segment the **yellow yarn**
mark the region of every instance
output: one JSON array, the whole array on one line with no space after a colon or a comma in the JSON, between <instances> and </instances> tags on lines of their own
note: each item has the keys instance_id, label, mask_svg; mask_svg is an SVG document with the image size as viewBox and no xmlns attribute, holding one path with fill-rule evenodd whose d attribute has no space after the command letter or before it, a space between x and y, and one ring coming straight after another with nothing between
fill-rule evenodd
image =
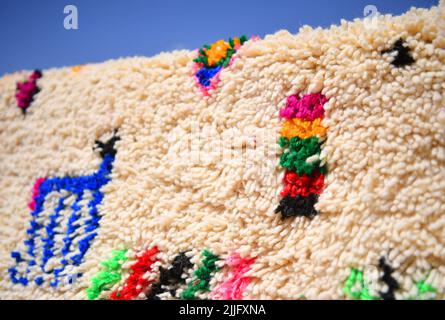
<instances>
[{"instance_id":1,"label":"yellow yarn","mask_svg":"<svg viewBox=\"0 0 445 320\"><path fill-rule=\"evenodd\" d=\"M302 139L308 138L314 136L322 137L326 135L327 128L321 124L321 119L315 119L314 121L310 121L302 120L297 118L293 118L295 119L286 120L283 125L280 131L281 136L289 139L294 137L298 137Z\"/></svg>"}]
</instances>

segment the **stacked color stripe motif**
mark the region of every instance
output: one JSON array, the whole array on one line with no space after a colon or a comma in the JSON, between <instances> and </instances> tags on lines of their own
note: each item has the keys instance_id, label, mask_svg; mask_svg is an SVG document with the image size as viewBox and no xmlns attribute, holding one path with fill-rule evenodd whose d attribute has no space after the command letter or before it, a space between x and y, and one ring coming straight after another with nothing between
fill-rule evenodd
<instances>
[{"instance_id":1,"label":"stacked color stripe motif","mask_svg":"<svg viewBox=\"0 0 445 320\"><path fill-rule=\"evenodd\" d=\"M280 117L285 120L280 131L279 145L284 151L280 158L280 166L286 170L282 181L283 188L280 194L282 198L279 205L276 209L276 213L280 213L283 218L297 216L314 217L317 213L315 207L318 197L322 190L324 185L324 177L327 171L325 163L320 157L322 144L325 138L327 130L322 124L324 113L324 105L327 101L326 97L319 93L305 95L301 98L297 95L292 95L287 98L286 105L280 112Z\"/></svg>"}]
</instances>

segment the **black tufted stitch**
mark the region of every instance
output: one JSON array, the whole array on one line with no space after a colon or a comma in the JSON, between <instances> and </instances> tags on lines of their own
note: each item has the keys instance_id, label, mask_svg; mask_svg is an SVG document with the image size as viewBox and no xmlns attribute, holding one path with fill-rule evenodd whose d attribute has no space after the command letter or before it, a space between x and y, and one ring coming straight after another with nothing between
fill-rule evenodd
<instances>
[{"instance_id":1,"label":"black tufted stitch","mask_svg":"<svg viewBox=\"0 0 445 320\"><path fill-rule=\"evenodd\" d=\"M382 281L387 285L388 289L386 292L379 291L380 297L384 300L395 300L395 294L394 292L399 289L399 285L397 281L391 274L395 271L394 270L391 266L387 264L384 257L381 257L379 261L379 267L383 272L383 276L379 279Z\"/></svg>"},{"instance_id":2,"label":"black tufted stitch","mask_svg":"<svg viewBox=\"0 0 445 320\"><path fill-rule=\"evenodd\" d=\"M115 142L120 140L120 138L117 134L117 130L115 129L113 133L113 136L107 141L105 143L98 140L95 141L95 147L92 148L95 149L100 149L100 154L103 159L105 156L106 155L110 155L115 156L117 151L115 148Z\"/></svg>"},{"instance_id":3,"label":"black tufted stitch","mask_svg":"<svg viewBox=\"0 0 445 320\"><path fill-rule=\"evenodd\" d=\"M414 60L410 54L410 50L408 47L404 46L404 40L402 39L398 39L393 45L391 49L386 50L382 52L382 54L389 53L396 51L397 55L393 58L395 59L390 63L396 67L403 67L410 64L414 63Z\"/></svg>"},{"instance_id":4,"label":"black tufted stitch","mask_svg":"<svg viewBox=\"0 0 445 320\"><path fill-rule=\"evenodd\" d=\"M147 296L147 300L160 300L158 295L166 291L165 287L172 285L176 286L180 284L185 283L185 279L182 278L182 276L186 270L192 267L193 265L190 260L191 259L184 254L186 253L180 252L174 259L170 268L166 269L162 267L159 268L160 274L159 281L155 283L151 286L149 294ZM176 289L170 289L169 291L173 298L176 294Z\"/></svg>"},{"instance_id":5,"label":"black tufted stitch","mask_svg":"<svg viewBox=\"0 0 445 320\"><path fill-rule=\"evenodd\" d=\"M311 193L308 197L303 197L299 195L296 197L287 196L281 199L279 206L275 209L275 213L281 213L282 218L286 218L296 216L302 216L311 218L315 216L317 212L314 206L319 196Z\"/></svg>"}]
</instances>

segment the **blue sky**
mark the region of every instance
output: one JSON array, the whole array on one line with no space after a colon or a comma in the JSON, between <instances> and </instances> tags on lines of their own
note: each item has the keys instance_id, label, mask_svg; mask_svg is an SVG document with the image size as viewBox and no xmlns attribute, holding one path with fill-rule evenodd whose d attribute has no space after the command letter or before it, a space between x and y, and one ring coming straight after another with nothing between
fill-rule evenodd
<instances>
[{"instance_id":1,"label":"blue sky","mask_svg":"<svg viewBox=\"0 0 445 320\"><path fill-rule=\"evenodd\" d=\"M412 6L427 8L437 4L439 0L320 0L312 1L290 0L226 0L222 1L124 0L2 0L0 6L0 75L22 69L47 68L102 61L113 58L138 55L151 56L162 51L168 51L176 49L194 49L219 39L245 34L263 36L284 28L295 34L302 25L321 26L325 27L337 23L343 18L348 20L362 16L365 5L374 5L380 13L402 14ZM78 10L78 30L65 30L63 26L65 16L63 12L64 6L74 4Z\"/></svg>"}]
</instances>

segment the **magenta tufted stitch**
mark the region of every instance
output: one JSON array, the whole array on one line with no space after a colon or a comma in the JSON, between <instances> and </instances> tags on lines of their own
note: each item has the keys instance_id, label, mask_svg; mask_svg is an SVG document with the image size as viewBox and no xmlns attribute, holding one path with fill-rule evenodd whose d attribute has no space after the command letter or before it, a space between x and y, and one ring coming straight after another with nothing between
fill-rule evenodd
<instances>
[{"instance_id":1,"label":"magenta tufted stitch","mask_svg":"<svg viewBox=\"0 0 445 320\"><path fill-rule=\"evenodd\" d=\"M312 121L318 118L323 118L324 114L324 110L323 106L328 100L325 96L319 93L309 94L305 95L301 98L298 97L298 95L292 95L288 97L285 108L280 110L280 117L288 119L297 118L309 121Z\"/></svg>"}]
</instances>

